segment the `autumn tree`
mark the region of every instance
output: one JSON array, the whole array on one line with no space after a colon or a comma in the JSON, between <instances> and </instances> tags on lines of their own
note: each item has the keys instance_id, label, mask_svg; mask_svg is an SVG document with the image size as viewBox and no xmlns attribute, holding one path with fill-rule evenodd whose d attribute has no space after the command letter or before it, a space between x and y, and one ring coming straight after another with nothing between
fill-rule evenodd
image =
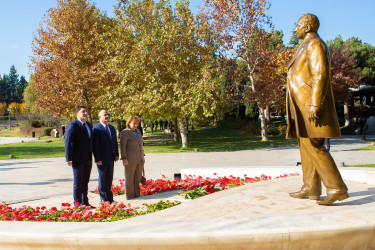
<instances>
[{"instance_id":1,"label":"autumn tree","mask_svg":"<svg viewBox=\"0 0 375 250\"><path fill-rule=\"evenodd\" d=\"M114 48L118 53L109 64L116 69L119 82L117 86L113 85L107 93L114 98L109 99L112 107L121 104L120 111L125 119L127 114L139 114L150 119L155 119L159 117L169 117L179 121L183 147L188 147L188 142L184 122L184 118L193 118L199 115L211 115L220 101L219 91L217 82L218 76L212 73L215 69L212 65L213 46L210 44L209 27L198 23L190 11L188 1L177 1L174 10L168 1L138 0L132 1L120 1L115 11L118 24L112 35L115 41Z\"/></svg>"},{"instance_id":2,"label":"autumn tree","mask_svg":"<svg viewBox=\"0 0 375 250\"><path fill-rule=\"evenodd\" d=\"M349 51L343 47L337 48L332 46L328 49L330 50L331 68L331 75L332 89L335 97L335 101L344 103L345 126L348 126L350 124L349 113L349 109L348 98L349 88L359 87L358 86L362 78L359 75L360 71L357 67L357 64L354 58L349 56Z\"/></svg>"},{"instance_id":3,"label":"autumn tree","mask_svg":"<svg viewBox=\"0 0 375 250\"><path fill-rule=\"evenodd\" d=\"M0 115L5 115L7 111L7 104L4 102L0 102Z\"/></svg>"},{"instance_id":4,"label":"autumn tree","mask_svg":"<svg viewBox=\"0 0 375 250\"><path fill-rule=\"evenodd\" d=\"M269 48L269 35L266 30L272 28L271 18L266 13L271 4L266 0L246 0L242 1L238 0L233 1L215 0L205 0L205 8L200 13L200 18L206 20L213 28L218 39L219 51L222 57L226 57L243 60L246 64L248 68L250 86L248 87L254 92L262 91L265 89L257 89L254 77L255 72L260 64L266 65L267 56L267 51ZM265 107L258 105L261 119L262 133L262 140L267 140L265 119L264 118L264 109Z\"/></svg>"},{"instance_id":5,"label":"autumn tree","mask_svg":"<svg viewBox=\"0 0 375 250\"><path fill-rule=\"evenodd\" d=\"M99 64L104 58L106 49L100 39L98 39L99 34L103 33L109 19L103 14L92 4L90 0L57 0L57 7L49 10L46 15L43 22L34 36L32 47L33 54L31 58L30 68L32 73L33 87L41 94L37 96L36 105L40 111L55 115L55 116L64 115L68 116L76 105L81 104L88 107L90 121L92 121L91 109L95 104L95 100L98 94L97 89L100 84L105 84L102 73L99 69Z\"/></svg>"}]
</instances>

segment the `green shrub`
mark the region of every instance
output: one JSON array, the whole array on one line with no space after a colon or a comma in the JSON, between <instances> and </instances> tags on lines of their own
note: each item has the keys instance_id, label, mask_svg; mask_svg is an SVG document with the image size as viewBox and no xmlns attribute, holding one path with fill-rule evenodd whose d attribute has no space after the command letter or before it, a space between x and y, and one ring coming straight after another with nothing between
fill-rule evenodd
<instances>
[{"instance_id":1,"label":"green shrub","mask_svg":"<svg viewBox=\"0 0 375 250\"><path fill-rule=\"evenodd\" d=\"M259 122L251 122L241 128L241 132L246 134L253 135L261 135L261 126Z\"/></svg>"},{"instance_id":2,"label":"green shrub","mask_svg":"<svg viewBox=\"0 0 375 250\"><path fill-rule=\"evenodd\" d=\"M35 128L40 128L44 126L44 122L40 120L34 120L31 122L31 126Z\"/></svg>"},{"instance_id":3,"label":"green shrub","mask_svg":"<svg viewBox=\"0 0 375 250\"><path fill-rule=\"evenodd\" d=\"M221 128L236 129L240 129L245 125L245 121L238 118L233 117L229 117L222 120L218 121L217 127Z\"/></svg>"},{"instance_id":4,"label":"green shrub","mask_svg":"<svg viewBox=\"0 0 375 250\"><path fill-rule=\"evenodd\" d=\"M273 125L267 125L267 130L268 134L275 136L280 134L279 133L278 127L277 127Z\"/></svg>"},{"instance_id":5,"label":"green shrub","mask_svg":"<svg viewBox=\"0 0 375 250\"><path fill-rule=\"evenodd\" d=\"M0 116L0 120L9 120L9 116ZM16 117L15 116L11 116L11 120L16 120Z\"/></svg>"},{"instance_id":6,"label":"green shrub","mask_svg":"<svg viewBox=\"0 0 375 250\"><path fill-rule=\"evenodd\" d=\"M37 132L37 136L51 136L51 131L54 129L50 127L42 127L44 128L39 128Z\"/></svg>"},{"instance_id":7,"label":"green shrub","mask_svg":"<svg viewBox=\"0 0 375 250\"><path fill-rule=\"evenodd\" d=\"M281 135L286 135L287 127L286 125L281 125L277 127L277 128L279 132L278 134Z\"/></svg>"}]
</instances>

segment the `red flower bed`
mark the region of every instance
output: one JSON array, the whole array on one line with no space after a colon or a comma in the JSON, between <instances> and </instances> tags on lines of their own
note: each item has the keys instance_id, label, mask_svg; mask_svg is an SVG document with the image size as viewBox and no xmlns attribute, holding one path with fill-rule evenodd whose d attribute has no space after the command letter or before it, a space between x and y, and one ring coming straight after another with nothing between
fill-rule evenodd
<instances>
[{"instance_id":1,"label":"red flower bed","mask_svg":"<svg viewBox=\"0 0 375 250\"><path fill-rule=\"evenodd\" d=\"M160 193L177 190L193 190L204 186L208 193L213 193L220 190L226 189L237 186L243 185L247 183L252 183L260 181L268 180L272 179L270 176L262 175L258 177L251 178L246 176L245 174L243 178L239 177L235 177L231 175L228 177L220 177L210 178L208 177L204 178L201 176L196 177L189 175L185 179L181 180L173 179L167 179L163 174L162 179L155 179L157 180L149 179L147 180L146 185L140 185L141 189L141 196L145 196ZM125 186L124 179L120 180L118 185L112 185L112 191L114 195L119 195L124 194L125 190ZM290 176L298 175L298 172L293 174L286 174L279 176L274 178L282 178ZM97 188L94 193L98 193Z\"/></svg>"},{"instance_id":2,"label":"red flower bed","mask_svg":"<svg viewBox=\"0 0 375 250\"><path fill-rule=\"evenodd\" d=\"M120 220L153 212L180 204L180 201L167 201L162 200L157 203L149 204L144 203L142 207L131 207L131 204L126 205L122 203L118 203L114 202L110 204L109 202L102 202L96 210L91 209L91 207L82 206L78 207L72 206L68 203L62 203L60 209L53 207L48 210L45 206L33 208L28 206L24 206L17 208L12 208L4 202L0 203L0 220L9 221L36 221L40 222L44 221L67 222L103 222Z\"/></svg>"},{"instance_id":3,"label":"red flower bed","mask_svg":"<svg viewBox=\"0 0 375 250\"><path fill-rule=\"evenodd\" d=\"M102 202L97 210L93 210L89 207L84 206L76 207L68 203L62 203L60 209L53 207L48 209L44 206L35 208L28 206L24 206L17 208L13 208L4 202L0 203L0 220L9 221L43 221L74 222L79 222L84 221L88 222L93 221L97 222L102 221L110 221L117 217L124 217L122 218L132 217L134 212L134 207L133 209L129 203L127 206L122 203L116 203Z\"/></svg>"},{"instance_id":4,"label":"red flower bed","mask_svg":"<svg viewBox=\"0 0 375 250\"><path fill-rule=\"evenodd\" d=\"M141 208L138 207L134 208L129 204L102 202L99 207L95 210L85 206L73 206L68 203L62 203L60 209L53 207L48 209L44 206L35 208L27 206L23 206L18 208L13 208L4 202L0 203L0 220L9 221L46 221L69 222L98 222L119 220L152 212L174 206L181 203L177 201L173 202L163 200L154 204L146 204ZM153 180L151 179L147 180L146 185L141 185L141 194L142 196L171 191L176 190L188 190L185 194L185 199L193 199L222 190L250 183L272 179L270 176L262 175L260 177L250 178L245 175L243 178L231 176L228 177L204 178L200 176L195 178L192 176L188 176L183 180L176 180L167 179L164 175L162 179ZM123 194L125 189L124 186L124 180L120 180L119 184L111 186L115 195ZM274 178L282 178L299 174L285 174Z\"/></svg>"}]
</instances>

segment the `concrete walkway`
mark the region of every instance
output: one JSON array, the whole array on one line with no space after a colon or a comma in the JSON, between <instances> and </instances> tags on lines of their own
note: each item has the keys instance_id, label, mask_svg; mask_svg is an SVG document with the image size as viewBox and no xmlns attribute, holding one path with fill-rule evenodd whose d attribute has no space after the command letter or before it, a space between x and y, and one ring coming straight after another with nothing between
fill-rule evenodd
<instances>
[{"instance_id":1,"label":"concrete walkway","mask_svg":"<svg viewBox=\"0 0 375 250\"><path fill-rule=\"evenodd\" d=\"M19 137L0 137L0 144L9 144L13 143L28 142L39 140L36 138Z\"/></svg>"},{"instance_id":2,"label":"concrete walkway","mask_svg":"<svg viewBox=\"0 0 375 250\"><path fill-rule=\"evenodd\" d=\"M30 159L0 160L0 201L5 201L11 204L60 196L71 195L73 178L71 167L67 166L64 158L45 158L41 159ZM281 168L289 167L300 169L300 166L296 167L297 161L300 161L299 151L298 147L290 147L286 148L276 148L228 152L194 153L152 154L147 154L145 168L147 178L154 179L160 178L164 175L169 178L173 178L174 173L179 173L181 169L186 169L197 168L201 169L224 168L250 168L254 167ZM352 150L370 145L371 143L358 140L358 137L347 137L333 140L331 141L331 152L337 164L344 161L346 165L367 164L371 164L375 163L375 151L366 151ZM114 185L120 179L124 179L124 168L120 161L115 164L114 179ZM98 183L98 173L94 164L89 185L89 190L94 191ZM71 198L62 202L71 202Z\"/></svg>"},{"instance_id":3,"label":"concrete walkway","mask_svg":"<svg viewBox=\"0 0 375 250\"><path fill-rule=\"evenodd\" d=\"M121 249L298 249L358 249L375 248L375 169L340 168L348 186L350 198L333 206L318 206L314 201L289 198L288 193L299 189L302 183L301 176L255 183L217 193L184 203L179 206L148 215L110 223L41 223L19 222L0 222L0 249L19 248L38 249L42 248ZM0 200L6 201L13 206L30 205L58 206L63 202L72 202L72 170L65 163L63 158L47 159L7 160L0 161ZM148 178L160 178L162 174L171 177L182 169L231 169L252 168L287 170L301 170L295 165L299 158L299 151L296 147L229 152L160 154L148 154L146 160L146 174ZM331 141L331 152L336 162L344 162L348 165L375 163L375 151L364 151L352 150L371 144L354 137L346 137ZM135 205L148 201L152 202L161 198L178 199L172 192L155 196L144 197L130 201ZM115 181L124 178L123 166L118 162L115 167ZM90 185L91 192L97 185L97 170L93 167ZM99 202L98 195L90 194L90 203L96 207ZM115 200L127 202L122 195Z\"/></svg>"}]
</instances>

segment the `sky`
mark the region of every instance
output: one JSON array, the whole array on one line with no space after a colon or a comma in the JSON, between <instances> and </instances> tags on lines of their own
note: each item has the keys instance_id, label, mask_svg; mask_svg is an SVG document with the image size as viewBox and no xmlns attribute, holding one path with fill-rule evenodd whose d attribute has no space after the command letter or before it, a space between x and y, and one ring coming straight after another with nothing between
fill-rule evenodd
<instances>
[{"instance_id":1,"label":"sky","mask_svg":"<svg viewBox=\"0 0 375 250\"><path fill-rule=\"evenodd\" d=\"M375 24L374 20L375 0L270 0L271 4L271 8L268 12L271 17L275 29L284 31L284 43L287 44L297 21L300 16L305 13L312 13L318 16L321 24L320 28L318 32L324 41L333 40L336 36L341 35L344 40L354 36L369 44L375 46ZM0 30L2 34L0 40L0 75L9 74L9 69L14 64L19 75L24 75L29 81L29 71L28 66L30 58L32 54L31 46L34 33L37 29L42 21L48 9L56 7L56 0L0 0ZM107 13L110 16L114 16L113 11L113 7L117 2L117 0L95 0L96 7ZM191 0L190 3L193 13L197 12L197 6L204 6L203 0ZM172 4L176 0L171 0Z\"/></svg>"}]
</instances>

